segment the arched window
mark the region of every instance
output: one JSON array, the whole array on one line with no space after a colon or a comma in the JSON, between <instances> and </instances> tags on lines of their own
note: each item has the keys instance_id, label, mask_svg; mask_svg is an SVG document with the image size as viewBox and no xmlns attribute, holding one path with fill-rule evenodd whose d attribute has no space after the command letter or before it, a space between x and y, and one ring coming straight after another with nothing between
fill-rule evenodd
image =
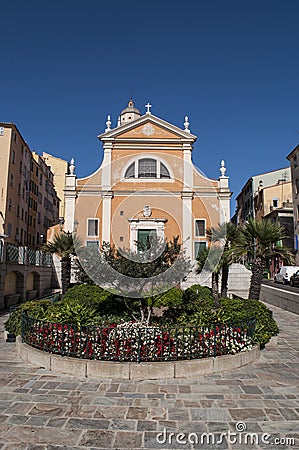
<instances>
[{"instance_id":1,"label":"arched window","mask_svg":"<svg viewBox=\"0 0 299 450\"><path fill-rule=\"evenodd\" d=\"M125 172L125 178L137 178L141 179L145 178L158 179L171 179L170 173L168 169L165 164L160 161L153 158L140 158L135 161L129 165Z\"/></svg>"},{"instance_id":2,"label":"arched window","mask_svg":"<svg viewBox=\"0 0 299 450\"><path fill-rule=\"evenodd\" d=\"M157 162L155 159L145 158L144 159L140 159L138 162L138 178L157 178Z\"/></svg>"},{"instance_id":3,"label":"arched window","mask_svg":"<svg viewBox=\"0 0 299 450\"><path fill-rule=\"evenodd\" d=\"M168 170L165 165L161 162L160 165L160 178L170 178L170 175Z\"/></svg>"},{"instance_id":4,"label":"arched window","mask_svg":"<svg viewBox=\"0 0 299 450\"><path fill-rule=\"evenodd\" d=\"M133 162L127 169L125 174L125 178L134 178L135 174L135 162Z\"/></svg>"}]
</instances>

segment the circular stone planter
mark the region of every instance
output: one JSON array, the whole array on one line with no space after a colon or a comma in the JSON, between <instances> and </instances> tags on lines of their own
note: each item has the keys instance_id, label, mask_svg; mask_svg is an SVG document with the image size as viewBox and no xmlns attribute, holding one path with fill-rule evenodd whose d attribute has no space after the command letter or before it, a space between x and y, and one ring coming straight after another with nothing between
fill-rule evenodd
<instances>
[{"instance_id":1,"label":"circular stone planter","mask_svg":"<svg viewBox=\"0 0 299 450\"><path fill-rule=\"evenodd\" d=\"M184 378L195 378L199 376L232 370L246 365L251 363L258 359L260 355L260 350L258 346L254 346L251 350L238 353L234 355L228 355L189 360L162 362L143 362L139 363L131 362L116 362L93 360L65 357L38 350L22 342L21 337L17 336L16 347L17 353L24 361L57 373L62 373L80 377L104 378L142 380Z\"/></svg>"}]
</instances>

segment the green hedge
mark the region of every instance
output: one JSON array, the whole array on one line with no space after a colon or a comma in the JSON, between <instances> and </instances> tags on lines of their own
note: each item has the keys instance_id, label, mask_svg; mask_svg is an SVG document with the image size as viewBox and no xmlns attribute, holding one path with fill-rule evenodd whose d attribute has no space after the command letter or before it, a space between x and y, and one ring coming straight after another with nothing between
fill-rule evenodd
<instances>
[{"instance_id":1,"label":"green hedge","mask_svg":"<svg viewBox=\"0 0 299 450\"><path fill-rule=\"evenodd\" d=\"M223 298L219 300L221 307L216 310L210 289L196 284L184 291L177 288L173 288L155 299L155 305L164 309L163 316L158 318L152 318L155 322L166 325L189 325L210 326L215 323L236 323L256 317L256 330L254 338L255 342L265 345L270 340L272 336L278 334L279 330L270 310L260 301ZM62 299L56 303L52 303L48 300L30 301L18 307L11 315L5 326L8 331L17 335L21 333L21 310L27 311L28 315L35 318L57 323L78 325L109 324L132 320L133 312L138 318L138 310L139 304L138 300L125 299L131 310L127 308L123 298L106 291L96 285L79 285L70 288Z\"/></svg>"}]
</instances>

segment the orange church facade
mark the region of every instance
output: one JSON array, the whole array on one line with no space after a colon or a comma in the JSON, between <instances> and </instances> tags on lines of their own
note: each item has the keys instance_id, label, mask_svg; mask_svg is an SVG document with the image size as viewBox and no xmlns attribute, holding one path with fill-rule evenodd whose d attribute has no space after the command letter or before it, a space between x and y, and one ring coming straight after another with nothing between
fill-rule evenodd
<instances>
[{"instance_id":1,"label":"orange church facade","mask_svg":"<svg viewBox=\"0 0 299 450\"><path fill-rule=\"evenodd\" d=\"M107 120L105 132L99 136L104 152L102 164L96 172L85 178L78 179L74 173L75 167L71 163L70 174L66 176L65 199L65 231L73 231L76 222L77 233L86 245L100 245L104 242L109 242L117 247L138 251L137 242L146 242L150 236L154 234L162 239L172 240L174 236L178 236L185 249L187 256L194 261L199 250L207 245L206 229L230 220L230 199L229 178L225 175L226 169L222 160L219 179L206 178L192 163L193 146L197 138L190 131L187 116L182 129L152 114L150 110L151 105L146 105L147 111L142 115L131 98L127 107L121 112L116 128L111 128L110 115Z\"/></svg>"}]
</instances>

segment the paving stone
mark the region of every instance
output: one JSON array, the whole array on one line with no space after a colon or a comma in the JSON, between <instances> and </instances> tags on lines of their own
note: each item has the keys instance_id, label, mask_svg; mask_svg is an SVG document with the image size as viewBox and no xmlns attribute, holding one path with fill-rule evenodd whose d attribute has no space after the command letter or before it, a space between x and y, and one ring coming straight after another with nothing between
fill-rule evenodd
<instances>
[{"instance_id":1,"label":"paving stone","mask_svg":"<svg viewBox=\"0 0 299 450\"><path fill-rule=\"evenodd\" d=\"M12 405L5 410L5 414L26 414L33 408L34 404L35 403L21 403L17 402L12 404L10 404Z\"/></svg>"},{"instance_id":2,"label":"paving stone","mask_svg":"<svg viewBox=\"0 0 299 450\"><path fill-rule=\"evenodd\" d=\"M58 441L62 445L76 445L78 441L82 431L72 430L72 431L54 428L42 427L29 427L23 426L21 427L13 426L5 433L5 438L7 442L11 442L33 444L56 445Z\"/></svg>"},{"instance_id":3,"label":"paving stone","mask_svg":"<svg viewBox=\"0 0 299 450\"><path fill-rule=\"evenodd\" d=\"M53 427L62 428L65 424L67 420L68 419L62 418L53 418L49 420L47 424L48 427Z\"/></svg>"},{"instance_id":4,"label":"paving stone","mask_svg":"<svg viewBox=\"0 0 299 450\"><path fill-rule=\"evenodd\" d=\"M157 423L156 421L144 420L138 420L137 427L137 431L155 431L157 428Z\"/></svg>"},{"instance_id":5,"label":"paving stone","mask_svg":"<svg viewBox=\"0 0 299 450\"><path fill-rule=\"evenodd\" d=\"M148 417L146 418L153 420L157 420L166 419L167 417L167 410L164 408L160 408L156 407L158 408L150 408L148 413Z\"/></svg>"},{"instance_id":6,"label":"paving stone","mask_svg":"<svg viewBox=\"0 0 299 450\"><path fill-rule=\"evenodd\" d=\"M63 416L66 412L68 407L56 406L52 404L45 403L41 403L39 404L38 404L32 408L31 409L29 413L31 415L39 415L43 416L52 417Z\"/></svg>"},{"instance_id":7,"label":"paving stone","mask_svg":"<svg viewBox=\"0 0 299 450\"><path fill-rule=\"evenodd\" d=\"M231 419L229 413L226 411L213 408L203 408L199 409L190 409L191 419L191 420L202 421L228 421Z\"/></svg>"},{"instance_id":8,"label":"paving stone","mask_svg":"<svg viewBox=\"0 0 299 450\"><path fill-rule=\"evenodd\" d=\"M109 428L112 430L135 430L137 425L137 421L135 420L130 420L119 419L115 420L111 420L110 423Z\"/></svg>"},{"instance_id":9,"label":"paving stone","mask_svg":"<svg viewBox=\"0 0 299 450\"><path fill-rule=\"evenodd\" d=\"M91 429L104 430L108 429L109 424L109 420L91 419L79 418L81 419L69 419L66 425L66 428L79 429Z\"/></svg>"},{"instance_id":10,"label":"paving stone","mask_svg":"<svg viewBox=\"0 0 299 450\"><path fill-rule=\"evenodd\" d=\"M256 386L252 386L244 385L246 386L241 386L241 387L247 395L248 394L260 394L263 392L259 389L260 388Z\"/></svg>"},{"instance_id":11,"label":"paving stone","mask_svg":"<svg viewBox=\"0 0 299 450\"><path fill-rule=\"evenodd\" d=\"M95 418L106 418L123 419L125 418L128 408L125 406L113 406L108 408L106 407L97 407L97 408L94 415Z\"/></svg>"},{"instance_id":12,"label":"paving stone","mask_svg":"<svg viewBox=\"0 0 299 450\"><path fill-rule=\"evenodd\" d=\"M286 420L299 420L299 416L296 412L295 410L287 408L286 408L278 410L280 411L280 412Z\"/></svg>"},{"instance_id":13,"label":"paving stone","mask_svg":"<svg viewBox=\"0 0 299 450\"><path fill-rule=\"evenodd\" d=\"M148 412L148 408L136 407L129 407L128 410L126 417L128 419L146 419Z\"/></svg>"},{"instance_id":14,"label":"paving stone","mask_svg":"<svg viewBox=\"0 0 299 450\"><path fill-rule=\"evenodd\" d=\"M283 420L283 416L281 414L278 409L272 408L265 408L265 412L271 421L279 421Z\"/></svg>"},{"instance_id":15,"label":"paving stone","mask_svg":"<svg viewBox=\"0 0 299 450\"><path fill-rule=\"evenodd\" d=\"M229 413L231 414L232 418L238 421L247 420L252 421L258 421L267 420L267 417L263 409L253 408L249 408L247 409L229 409Z\"/></svg>"},{"instance_id":16,"label":"paving stone","mask_svg":"<svg viewBox=\"0 0 299 450\"><path fill-rule=\"evenodd\" d=\"M82 437L80 442L80 446L85 447L91 447L95 446L98 447L102 447L106 449L109 448L116 448L112 445L114 444L115 436L115 432L109 431L87 431Z\"/></svg>"},{"instance_id":17,"label":"paving stone","mask_svg":"<svg viewBox=\"0 0 299 450\"><path fill-rule=\"evenodd\" d=\"M158 433L165 429L174 433L215 433L216 437L228 430L235 432L237 422L244 421L248 432L270 433L274 435L299 437L297 433L299 413L299 392L296 384L299 379L296 370L299 366L298 342L299 338L299 316L274 308L274 314L278 319L281 332L278 337L277 346L263 351L259 360L248 366L231 371L199 377L195 379L176 379L144 381L89 379L53 373L25 364L15 356L15 345L5 345L0 332L0 446L5 450L50 450L115 449L157 448L161 450L192 447L175 442L171 446L159 444L156 439ZM222 442L213 446L206 444L207 448L237 449L235 445ZM256 449L256 445L246 445L246 449ZM98 430L100 425L108 427ZM289 323L293 324L291 333ZM9 367L4 361L9 360Z\"/></svg>"},{"instance_id":18,"label":"paving stone","mask_svg":"<svg viewBox=\"0 0 299 450\"><path fill-rule=\"evenodd\" d=\"M181 409L177 408L173 409L174 408L169 408L168 411L168 416L169 420L189 420L189 413L188 409Z\"/></svg>"},{"instance_id":19,"label":"paving stone","mask_svg":"<svg viewBox=\"0 0 299 450\"><path fill-rule=\"evenodd\" d=\"M95 406L83 405L75 404L71 402L70 406L69 404L69 409L66 413L68 417L77 417L90 418L94 416L97 407Z\"/></svg>"},{"instance_id":20,"label":"paving stone","mask_svg":"<svg viewBox=\"0 0 299 450\"><path fill-rule=\"evenodd\" d=\"M116 435L115 444L114 442L115 448L124 448L133 449L140 448L142 445L142 433L134 432L130 432L119 431Z\"/></svg>"},{"instance_id":21,"label":"paving stone","mask_svg":"<svg viewBox=\"0 0 299 450\"><path fill-rule=\"evenodd\" d=\"M33 417L29 417L26 423L26 426L44 426L48 420L48 418L40 416L31 416Z\"/></svg>"},{"instance_id":22,"label":"paving stone","mask_svg":"<svg viewBox=\"0 0 299 450\"><path fill-rule=\"evenodd\" d=\"M7 422L11 424L23 424L28 420L28 416L22 415L12 415L11 417L10 415L7 421Z\"/></svg>"}]
</instances>

